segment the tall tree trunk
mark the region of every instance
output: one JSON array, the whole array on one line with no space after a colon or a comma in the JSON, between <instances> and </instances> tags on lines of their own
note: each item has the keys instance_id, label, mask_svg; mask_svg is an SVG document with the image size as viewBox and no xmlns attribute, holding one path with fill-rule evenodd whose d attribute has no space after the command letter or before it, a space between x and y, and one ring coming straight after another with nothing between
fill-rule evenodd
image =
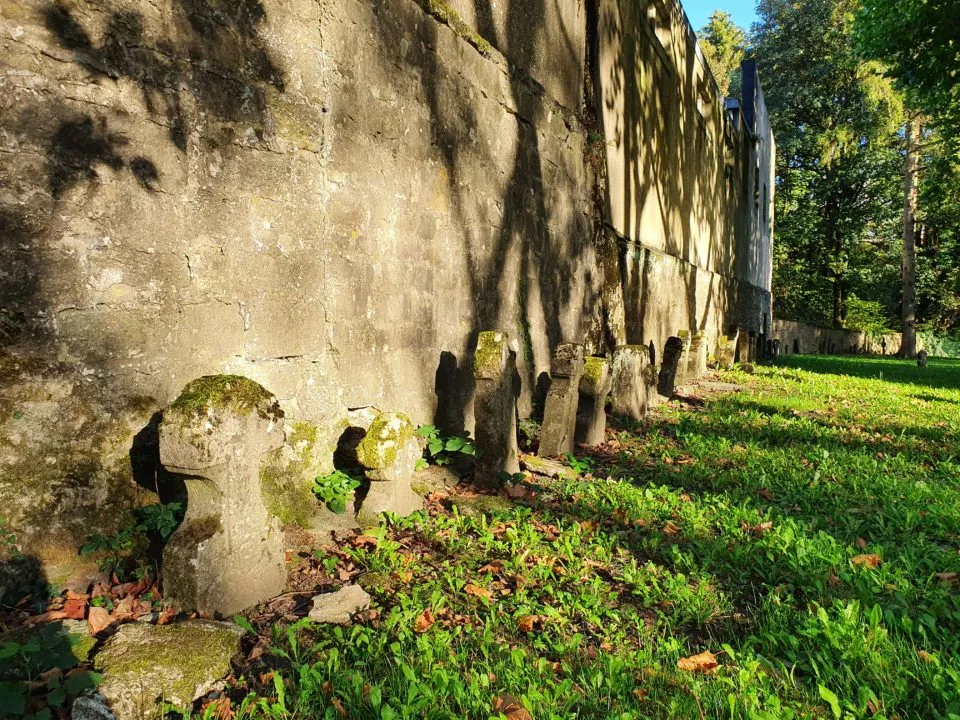
<instances>
[{"instance_id":1,"label":"tall tree trunk","mask_svg":"<svg viewBox=\"0 0 960 720\"><path fill-rule=\"evenodd\" d=\"M903 238L902 278L903 282L902 305L902 317L903 325L900 355L906 358L915 358L917 353L916 330L915 297L916 282L915 235L917 200L917 148L920 132L920 122L917 116L908 117L906 125L906 153L904 179Z\"/></svg>"}]
</instances>

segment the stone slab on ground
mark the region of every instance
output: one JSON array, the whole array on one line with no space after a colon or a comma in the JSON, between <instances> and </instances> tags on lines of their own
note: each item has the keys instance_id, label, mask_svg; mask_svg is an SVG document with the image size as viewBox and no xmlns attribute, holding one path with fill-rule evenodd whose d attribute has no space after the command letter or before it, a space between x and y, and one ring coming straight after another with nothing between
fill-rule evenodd
<instances>
[{"instance_id":1,"label":"stone slab on ground","mask_svg":"<svg viewBox=\"0 0 960 720\"><path fill-rule=\"evenodd\" d=\"M160 700L181 708L189 708L193 701L218 688L231 668L231 657L239 651L243 630L235 624L206 620L189 620L179 623L161 626L138 623L124 624L105 644L94 660L95 667L103 676L103 680L95 692L76 700L73 717L88 720L105 717L102 707L107 706L118 720L145 720L158 717Z\"/></svg>"},{"instance_id":2,"label":"stone slab on ground","mask_svg":"<svg viewBox=\"0 0 960 720\"><path fill-rule=\"evenodd\" d=\"M348 585L333 593L326 593L318 595L313 598L313 606L308 616L311 620L320 623L327 623L344 625L349 624L355 614L370 607L371 598L360 585Z\"/></svg>"},{"instance_id":3,"label":"stone slab on ground","mask_svg":"<svg viewBox=\"0 0 960 720\"><path fill-rule=\"evenodd\" d=\"M558 461L543 458L533 455L524 455L521 459L521 464L524 469L532 473L552 478L576 479L576 472L571 468Z\"/></svg>"}]
</instances>

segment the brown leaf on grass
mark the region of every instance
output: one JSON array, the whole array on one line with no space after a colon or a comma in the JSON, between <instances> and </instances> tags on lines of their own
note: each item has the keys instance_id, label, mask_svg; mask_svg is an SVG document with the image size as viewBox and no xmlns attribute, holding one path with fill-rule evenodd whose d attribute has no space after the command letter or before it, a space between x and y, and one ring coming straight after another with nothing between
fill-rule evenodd
<instances>
[{"instance_id":1,"label":"brown leaf on grass","mask_svg":"<svg viewBox=\"0 0 960 720\"><path fill-rule=\"evenodd\" d=\"M366 547L376 548L378 544L377 538L366 535L358 535L353 538L352 543L355 547L361 548Z\"/></svg>"},{"instance_id":2,"label":"brown leaf on grass","mask_svg":"<svg viewBox=\"0 0 960 720\"><path fill-rule=\"evenodd\" d=\"M956 584L958 581L958 573L954 572L943 572L941 573L936 573L936 577L941 583L948 584Z\"/></svg>"},{"instance_id":3,"label":"brown leaf on grass","mask_svg":"<svg viewBox=\"0 0 960 720\"><path fill-rule=\"evenodd\" d=\"M596 531L599 527L599 523L594 520L586 520L580 522L580 526L583 532L588 534Z\"/></svg>"},{"instance_id":4,"label":"brown leaf on grass","mask_svg":"<svg viewBox=\"0 0 960 720\"><path fill-rule=\"evenodd\" d=\"M858 537L855 542L856 546L860 549L864 550L868 547L868 543L866 539L862 537Z\"/></svg>"},{"instance_id":5,"label":"brown leaf on grass","mask_svg":"<svg viewBox=\"0 0 960 720\"><path fill-rule=\"evenodd\" d=\"M413 575L412 571L398 571L391 574L391 578L403 583L407 583L411 582Z\"/></svg>"},{"instance_id":6,"label":"brown leaf on grass","mask_svg":"<svg viewBox=\"0 0 960 720\"><path fill-rule=\"evenodd\" d=\"M517 630L524 633L529 633L533 631L538 618L534 615L523 615L518 618L517 623Z\"/></svg>"},{"instance_id":7,"label":"brown leaf on grass","mask_svg":"<svg viewBox=\"0 0 960 720\"><path fill-rule=\"evenodd\" d=\"M761 488L757 494L762 498L768 500L772 500L772 491L768 488Z\"/></svg>"},{"instance_id":8,"label":"brown leaf on grass","mask_svg":"<svg viewBox=\"0 0 960 720\"><path fill-rule=\"evenodd\" d=\"M741 523L741 529L750 534L758 537L771 530L773 525L772 521L768 521L753 525L746 522Z\"/></svg>"},{"instance_id":9,"label":"brown leaf on grass","mask_svg":"<svg viewBox=\"0 0 960 720\"><path fill-rule=\"evenodd\" d=\"M678 669L693 672L707 673L718 667L718 663L715 656L709 651L704 652L678 660L677 665Z\"/></svg>"},{"instance_id":10,"label":"brown leaf on grass","mask_svg":"<svg viewBox=\"0 0 960 720\"><path fill-rule=\"evenodd\" d=\"M510 485L506 487L506 493L509 498L514 499L521 499L526 497L530 494L530 490L526 486L517 484L518 485Z\"/></svg>"},{"instance_id":11,"label":"brown leaf on grass","mask_svg":"<svg viewBox=\"0 0 960 720\"><path fill-rule=\"evenodd\" d=\"M259 640L251 650L247 657L247 661L253 661L264 655L264 653L268 650L269 646L261 640Z\"/></svg>"},{"instance_id":12,"label":"brown leaf on grass","mask_svg":"<svg viewBox=\"0 0 960 720\"><path fill-rule=\"evenodd\" d=\"M68 598L63 607L63 611L68 619L75 620L84 620L86 613L87 600L82 598Z\"/></svg>"},{"instance_id":13,"label":"brown leaf on grass","mask_svg":"<svg viewBox=\"0 0 960 720\"><path fill-rule=\"evenodd\" d=\"M876 569L881 563L881 559L878 554L872 553L874 554L863 554L855 556L850 560L854 565L864 567L870 569Z\"/></svg>"},{"instance_id":14,"label":"brown leaf on grass","mask_svg":"<svg viewBox=\"0 0 960 720\"><path fill-rule=\"evenodd\" d=\"M114 621L106 609L102 607L90 606L87 619L89 631L91 635L96 635L110 626Z\"/></svg>"},{"instance_id":15,"label":"brown leaf on grass","mask_svg":"<svg viewBox=\"0 0 960 720\"><path fill-rule=\"evenodd\" d=\"M499 574L503 572L504 568L503 562L499 560L495 560L478 569L478 573Z\"/></svg>"},{"instance_id":16,"label":"brown leaf on grass","mask_svg":"<svg viewBox=\"0 0 960 720\"><path fill-rule=\"evenodd\" d=\"M879 705L872 699L867 701L866 707L868 711L871 715L876 715L880 710Z\"/></svg>"},{"instance_id":17,"label":"brown leaf on grass","mask_svg":"<svg viewBox=\"0 0 960 720\"><path fill-rule=\"evenodd\" d=\"M124 620L131 619L136 613L137 608L135 598L128 596L116 604L112 613L113 617L118 620Z\"/></svg>"},{"instance_id":18,"label":"brown leaf on grass","mask_svg":"<svg viewBox=\"0 0 960 720\"><path fill-rule=\"evenodd\" d=\"M167 607L162 610L159 616L157 621L157 625L164 625L168 624L173 621L175 616L175 612L173 608Z\"/></svg>"},{"instance_id":19,"label":"brown leaf on grass","mask_svg":"<svg viewBox=\"0 0 960 720\"><path fill-rule=\"evenodd\" d=\"M918 657L925 662L930 663L934 662L934 656L930 653L924 650L921 650L917 652Z\"/></svg>"},{"instance_id":20,"label":"brown leaf on grass","mask_svg":"<svg viewBox=\"0 0 960 720\"><path fill-rule=\"evenodd\" d=\"M493 593L489 590L471 583L465 586L464 590L467 594L488 599L492 599Z\"/></svg>"},{"instance_id":21,"label":"brown leaf on grass","mask_svg":"<svg viewBox=\"0 0 960 720\"><path fill-rule=\"evenodd\" d=\"M435 619L431 610L426 608L416 619L414 626L414 631L417 633L422 633L427 631L434 624Z\"/></svg>"},{"instance_id":22,"label":"brown leaf on grass","mask_svg":"<svg viewBox=\"0 0 960 720\"><path fill-rule=\"evenodd\" d=\"M828 582L831 586L835 586L840 584L841 580L837 575L831 574L828 578Z\"/></svg>"},{"instance_id":23,"label":"brown leaf on grass","mask_svg":"<svg viewBox=\"0 0 960 720\"><path fill-rule=\"evenodd\" d=\"M214 699L209 700L202 704L202 709L204 717L210 717L216 720L231 720L234 716L234 712L231 706L231 700L224 696Z\"/></svg>"},{"instance_id":24,"label":"brown leaf on grass","mask_svg":"<svg viewBox=\"0 0 960 720\"><path fill-rule=\"evenodd\" d=\"M338 713L342 717L346 717L347 713L345 708L340 700L335 696L330 699L331 704L334 706Z\"/></svg>"},{"instance_id":25,"label":"brown leaf on grass","mask_svg":"<svg viewBox=\"0 0 960 720\"><path fill-rule=\"evenodd\" d=\"M667 520L662 526L662 530L664 534L669 536L673 536L677 535L681 533L681 528L677 524L672 521Z\"/></svg>"},{"instance_id":26,"label":"brown leaf on grass","mask_svg":"<svg viewBox=\"0 0 960 720\"><path fill-rule=\"evenodd\" d=\"M505 716L510 720L533 720L531 714L514 698L506 693L495 697L493 701L493 708L494 712L499 713Z\"/></svg>"}]
</instances>

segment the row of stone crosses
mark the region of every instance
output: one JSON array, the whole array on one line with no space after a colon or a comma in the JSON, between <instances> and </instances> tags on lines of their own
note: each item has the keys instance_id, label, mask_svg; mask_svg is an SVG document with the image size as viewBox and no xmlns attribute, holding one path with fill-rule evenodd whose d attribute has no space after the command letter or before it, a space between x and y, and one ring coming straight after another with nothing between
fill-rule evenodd
<instances>
[{"instance_id":1,"label":"row of stone crosses","mask_svg":"<svg viewBox=\"0 0 960 720\"><path fill-rule=\"evenodd\" d=\"M591 447L603 442L606 426L606 405L609 394L614 414L641 420L659 395L669 399L678 383L701 374L706 368L706 348L699 335L694 335L688 343L679 337L668 338L658 374L652 345L623 345L617 347L610 358L585 356L583 344L563 343L556 347L551 358L550 384L545 401L538 453L539 457L560 457L574 451L576 445ZM501 484L503 476L519 472L514 378L517 373L515 355L509 350L506 332L488 331L480 333L473 364L476 387L474 410L477 457L475 483L489 487ZM729 360L732 366L732 343Z\"/></svg>"},{"instance_id":2,"label":"row of stone crosses","mask_svg":"<svg viewBox=\"0 0 960 720\"><path fill-rule=\"evenodd\" d=\"M212 376L189 383L177 401L164 411L159 431L160 461L166 470L183 478L188 494L186 516L164 549L164 596L174 608L227 616L279 594L285 586L284 539L280 521L268 511L262 496L260 466L264 455L284 446L284 414L275 396L254 381L239 376ZM706 352L700 334L686 340L672 336L665 345L659 373L647 345L617 346L611 358L585 357L583 345L564 343L556 347L552 357L550 386L546 397L538 456L559 457L574 450L576 444L593 447L604 440L608 394L614 414L641 419L658 396L671 397L675 386L706 371ZM423 508L423 498L413 488L415 470L422 453L412 420L404 414L364 408L350 412L349 424L365 432L356 453L369 486L354 517L356 528L377 523L383 511L406 515ZM505 476L519 472L517 429L516 361L505 332L481 332L474 358L476 484L493 488L502 486ZM234 392L243 387L250 402L185 404L181 400L199 395L197 386L213 378ZM718 357L732 365L734 342L718 348Z\"/></svg>"}]
</instances>

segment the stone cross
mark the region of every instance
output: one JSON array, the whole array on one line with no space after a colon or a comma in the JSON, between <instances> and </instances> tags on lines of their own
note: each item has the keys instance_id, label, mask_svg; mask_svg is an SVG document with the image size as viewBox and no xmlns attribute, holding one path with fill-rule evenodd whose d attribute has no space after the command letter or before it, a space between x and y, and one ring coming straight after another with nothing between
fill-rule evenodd
<instances>
[{"instance_id":1,"label":"stone cross","mask_svg":"<svg viewBox=\"0 0 960 720\"><path fill-rule=\"evenodd\" d=\"M580 382L584 369L584 350L581 344L564 343L557 346L554 351L551 363L551 382L545 403L540 442L537 454L541 457L557 457L573 451L576 428L576 421Z\"/></svg>"},{"instance_id":2,"label":"stone cross","mask_svg":"<svg viewBox=\"0 0 960 720\"><path fill-rule=\"evenodd\" d=\"M357 514L357 520L362 528L377 526L381 513L390 511L403 517L423 508L423 498L413 490L412 484L417 462L422 457L422 450L416 436L414 423L403 413L380 413L371 422L364 437L357 446L357 458L370 482L370 486Z\"/></svg>"},{"instance_id":3,"label":"stone cross","mask_svg":"<svg viewBox=\"0 0 960 720\"><path fill-rule=\"evenodd\" d=\"M596 446L605 440L606 418L605 403L612 386L610 363L606 358L596 357L586 357L583 374L579 386L579 406L576 421L576 440L580 445Z\"/></svg>"},{"instance_id":4,"label":"stone cross","mask_svg":"<svg viewBox=\"0 0 960 720\"><path fill-rule=\"evenodd\" d=\"M283 413L275 397L256 382L240 376L223 375L202 377L188 384L174 403L164 411L159 433L161 463L168 471L184 476L187 493L187 507L184 521L171 537L163 552L165 597L175 608L228 616L281 593L285 584L283 536L280 521L268 512L262 500L260 470L262 456L284 444Z\"/></svg>"},{"instance_id":5,"label":"stone cross","mask_svg":"<svg viewBox=\"0 0 960 720\"><path fill-rule=\"evenodd\" d=\"M495 331L480 332L474 358L474 375L476 387L474 409L477 459L475 481L479 486L498 487L502 484L499 473L519 473L516 404L514 392L514 377L516 373L516 357L510 353L506 333Z\"/></svg>"},{"instance_id":6,"label":"stone cross","mask_svg":"<svg viewBox=\"0 0 960 720\"><path fill-rule=\"evenodd\" d=\"M676 385L677 371L684 353L684 343L679 337L670 336L665 344L662 362L658 380L658 393L667 398L672 397Z\"/></svg>"},{"instance_id":7,"label":"stone cross","mask_svg":"<svg viewBox=\"0 0 960 720\"><path fill-rule=\"evenodd\" d=\"M648 404L647 377L650 355L648 347L643 345L621 345L616 348L613 354L611 365L611 389L612 411L618 415L630 417L639 420L645 417Z\"/></svg>"}]
</instances>

